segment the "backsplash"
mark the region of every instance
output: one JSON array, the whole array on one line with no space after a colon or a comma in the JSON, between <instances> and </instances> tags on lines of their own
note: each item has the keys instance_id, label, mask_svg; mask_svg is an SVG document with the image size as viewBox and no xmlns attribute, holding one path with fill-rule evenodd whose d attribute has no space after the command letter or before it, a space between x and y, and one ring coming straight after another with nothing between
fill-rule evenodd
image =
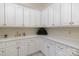
<instances>
[{"instance_id":1,"label":"backsplash","mask_svg":"<svg viewBox=\"0 0 79 59\"><path fill-rule=\"evenodd\" d=\"M26 36L31 35L36 35L36 29L34 28L0 28L0 37L4 37L2 36L6 34L7 35L9 36L7 37L12 37L17 36L17 31L20 37L20 34L22 37L25 32Z\"/></svg>"},{"instance_id":2,"label":"backsplash","mask_svg":"<svg viewBox=\"0 0 79 59\"><path fill-rule=\"evenodd\" d=\"M47 31L49 36L54 36L66 38L70 38L71 40L71 38L75 39L79 39L79 28L48 28L46 29ZM25 34L27 35L25 36L36 35L37 29L35 28L0 28L0 37L6 34L9 36L7 37L13 37L17 35L17 31L19 34L19 35L23 36Z\"/></svg>"},{"instance_id":3,"label":"backsplash","mask_svg":"<svg viewBox=\"0 0 79 59\"><path fill-rule=\"evenodd\" d=\"M66 38L72 39L71 38L75 39L79 39L79 28L49 28L48 30L47 28L49 36L54 36Z\"/></svg>"}]
</instances>

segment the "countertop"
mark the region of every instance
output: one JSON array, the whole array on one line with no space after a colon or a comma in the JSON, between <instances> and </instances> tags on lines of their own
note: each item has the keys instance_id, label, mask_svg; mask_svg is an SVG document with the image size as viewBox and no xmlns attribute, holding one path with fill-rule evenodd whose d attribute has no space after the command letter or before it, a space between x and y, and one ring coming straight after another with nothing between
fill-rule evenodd
<instances>
[{"instance_id":1,"label":"countertop","mask_svg":"<svg viewBox=\"0 0 79 59\"><path fill-rule=\"evenodd\" d=\"M70 38L72 39L66 38L59 37L53 36L40 36L43 38L48 39L61 43L65 45L70 46L74 48L79 49L79 39L74 39Z\"/></svg>"},{"instance_id":2,"label":"countertop","mask_svg":"<svg viewBox=\"0 0 79 59\"><path fill-rule=\"evenodd\" d=\"M42 36L38 35L35 35L31 36L27 36L15 37L4 38L0 38L0 42L4 42L14 40L18 40L22 39L33 38L38 37L47 39L55 41L66 45L70 46L74 48L79 49L79 39L73 39L65 38L54 36Z\"/></svg>"},{"instance_id":3,"label":"countertop","mask_svg":"<svg viewBox=\"0 0 79 59\"><path fill-rule=\"evenodd\" d=\"M26 36L14 37L2 38L0 38L0 42L9 41L13 40L17 40L24 39L37 37L37 35L33 35L35 36Z\"/></svg>"}]
</instances>

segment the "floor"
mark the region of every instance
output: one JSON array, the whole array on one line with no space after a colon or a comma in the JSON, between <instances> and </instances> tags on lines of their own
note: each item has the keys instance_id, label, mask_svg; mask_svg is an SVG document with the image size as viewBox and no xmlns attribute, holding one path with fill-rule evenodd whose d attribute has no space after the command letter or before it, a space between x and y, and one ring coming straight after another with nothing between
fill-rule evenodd
<instances>
[{"instance_id":1,"label":"floor","mask_svg":"<svg viewBox=\"0 0 79 59\"><path fill-rule=\"evenodd\" d=\"M35 53L34 53L29 56L46 56L40 51Z\"/></svg>"}]
</instances>

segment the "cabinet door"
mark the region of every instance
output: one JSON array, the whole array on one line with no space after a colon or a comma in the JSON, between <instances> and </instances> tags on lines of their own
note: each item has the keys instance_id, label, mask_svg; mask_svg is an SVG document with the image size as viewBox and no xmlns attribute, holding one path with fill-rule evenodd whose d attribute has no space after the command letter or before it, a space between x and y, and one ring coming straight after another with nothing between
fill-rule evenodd
<instances>
[{"instance_id":1,"label":"cabinet door","mask_svg":"<svg viewBox=\"0 0 79 59\"><path fill-rule=\"evenodd\" d=\"M56 43L56 56L66 56L66 49L67 47L65 45L58 43Z\"/></svg>"},{"instance_id":2,"label":"cabinet door","mask_svg":"<svg viewBox=\"0 0 79 59\"><path fill-rule=\"evenodd\" d=\"M54 22L55 26L59 26L60 24L60 4L58 3L53 4L54 8L53 6L54 10Z\"/></svg>"},{"instance_id":3,"label":"cabinet door","mask_svg":"<svg viewBox=\"0 0 79 59\"><path fill-rule=\"evenodd\" d=\"M37 43L36 44L36 39L34 38L32 38L28 40L28 48L27 52L28 50L28 55L29 55L38 51L40 51L37 49L40 49L36 47L39 47Z\"/></svg>"},{"instance_id":4,"label":"cabinet door","mask_svg":"<svg viewBox=\"0 0 79 59\"><path fill-rule=\"evenodd\" d=\"M0 26L3 26L4 24L4 4L2 3L0 3Z\"/></svg>"},{"instance_id":5,"label":"cabinet door","mask_svg":"<svg viewBox=\"0 0 79 59\"><path fill-rule=\"evenodd\" d=\"M9 26L15 26L16 24L16 8L14 4L10 4L6 3L5 6L5 17L6 25Z\"/></svg>"},{"instance_id":6,"label":"cabinet door","mask_svg":"<svg viewBox=\"0 0 79 59\"><path fill-rule=\"evenodd\" d=\"M0 47L0 56L5 56L5 49L1 49Z\"/></svg>"},{"instance_id":7,"label":"cabinet door","mask_svg":"<svg viewBox=\"0 0 79 59\"><path fill-rule=\"evenodd\" d=\"M71 20L71 4L69 3L62 3L61 6L61 25L71 25L71 22L70 24Z\"/></svg>"},{"instance_id":8,"label":"cabinet door","mask_svg":"<svg viewBox=\"0 0 79 59\"><path fill-rule=\"evenodd\" d=\"M49 53L48 50L49 52L49 47L47 42L46 39L42 39L42 45L41 43L42 48L41 46L41 50L47 57Z\"/></svg>"},{"instance_id":9,"label":"cabinet door","mask_svg":"<svg viewBox=\"0 0 79 59\"><path fill-rule=\"evenodd\" d=\"M55 42L51 41L53 42L49 42L48 45L49 46L48 51L48 55L51 56L55 56L56 49L55 46Z\"/></svg>"},{"instance_id":10,"label":"cabinet door","mask_svg":"<svg viewBox=\"0 0 79 59\"><path fill-rule=\"evenodd\" d=\"M18 45L19 43L18 48L19 57L20 56L26 56L28 54L27 51L28 47L27 49L27 40L26 39L22 39L21 41L20 39Z\"/></svg>"},{"instance_id":11,"label":"cabinet door","mask_svg":"<svg viewBox=\"0 0 79 59\"><path fill-rule=\"evenodd\" d=\"M72 3L72 25L79 25L79 3Z\"/></svg>"},{"instance_id":12,"label":"cabinet door","mask_svg":"<svg viewBox=\"0 0 79 59\"><path fill-rule=\"evenodd\" d=\"M17 47L15 46L10 46L5 48L6 50L6 56L17 56Z\"/></svg>"},{"instance_id":13,"label":"cabinet door","mask_svg":"<svg viewBox=\"0 0 79 59\"><path fill-rule=\"evenodd\" d=\"M52 26L54 26L54 12L53 7L49 7L48 11L49 9L48 13L49 12L48 16L49 18L49 24L50 28Z\"/></svg>"},{"instance_id":14,"label":"cabinet door","mask_svg":"<svg viewBox=\"0 0 79 59\"><path fill-rule=\"evenodd\" d=\"M19 56L25 56L29 53L27 53L27 48L28 50L27 46L22 46L22 44L19 48Z\"/></svg>"},{"instance_id":15,"label":"cabinet door","mask_svg":"<svg viewBox=\"0 0 79 59\"><path fill-rule=\"evenodd\" d=\"M79 50L71 47L67 47L66 51L66 55L69 56L79 56Z\"/></svg>"},{"instance_id":16,"label":"cabinet door","mask_svg":"<svg viewBox=\"0 0 79 59\"><path fill-rule=\"evenodd\" d=\"M35 18L36 14L35 16L35 10L31 9L30 10L30 22L29 26L31 27L35 27L36 23L35 25L35 21L36 19Z\"/></svg>"},{"instance_id":17,"label":"cabinet door","mask_svg":"<svg viewBox=\"0 0 79 59\"><path fill-rule=\"evenodd\" d=\"M20 6L16 5L16 26L23 26L23 8Z\"/></svg>"},{"instance_id":18,"label":"cabinet door","mask_svg":"<svg viewBox=\"0 0 79 59\"><path fill-rule=\"evenodd\" d=\"M41 14L42 18L41 23L42 23L42 27L48 27L48 22L49 24L48 19L49 19L48 16L48 8L46 8L46 9L42 11L42 16Z\"/></svg>"},{"instance_id":19,"label":"cabinet door","mask_svg":"<svg viewBox=\"0 0 79 59\"><path fill-rule=\"evenodd\" d=\"M29 27L30 23L30 9L28 8L24 8L24 25L25 27Z\"/></svg>"},{"instance_id":20,"label":"cabinet door","mask_svg":"<svg viewBox=\"0 0 79 59\"><path fill-rule=\"evenodd\" d=\"M39 10L35 10L35 27L40 27L40 21L41 17L40 19L41 12Z\"/></svg>"}]
</instances>

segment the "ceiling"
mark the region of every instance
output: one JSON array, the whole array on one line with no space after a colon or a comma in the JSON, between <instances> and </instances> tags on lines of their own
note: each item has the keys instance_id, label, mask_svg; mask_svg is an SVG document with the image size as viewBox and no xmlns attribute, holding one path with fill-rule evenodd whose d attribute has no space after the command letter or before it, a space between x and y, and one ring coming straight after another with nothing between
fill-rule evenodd
<instances>
[{"instance_id":1,"label":"ceiling","mask_svg":"<svg viewBox=\"0 0 79 59\"><path fill-rule=\"evenodd\" d=\"M38 9L43 9L47 7L53 3L19 3L19 4L24 6L27 7Z\"/></svg>"}]
</instances>

